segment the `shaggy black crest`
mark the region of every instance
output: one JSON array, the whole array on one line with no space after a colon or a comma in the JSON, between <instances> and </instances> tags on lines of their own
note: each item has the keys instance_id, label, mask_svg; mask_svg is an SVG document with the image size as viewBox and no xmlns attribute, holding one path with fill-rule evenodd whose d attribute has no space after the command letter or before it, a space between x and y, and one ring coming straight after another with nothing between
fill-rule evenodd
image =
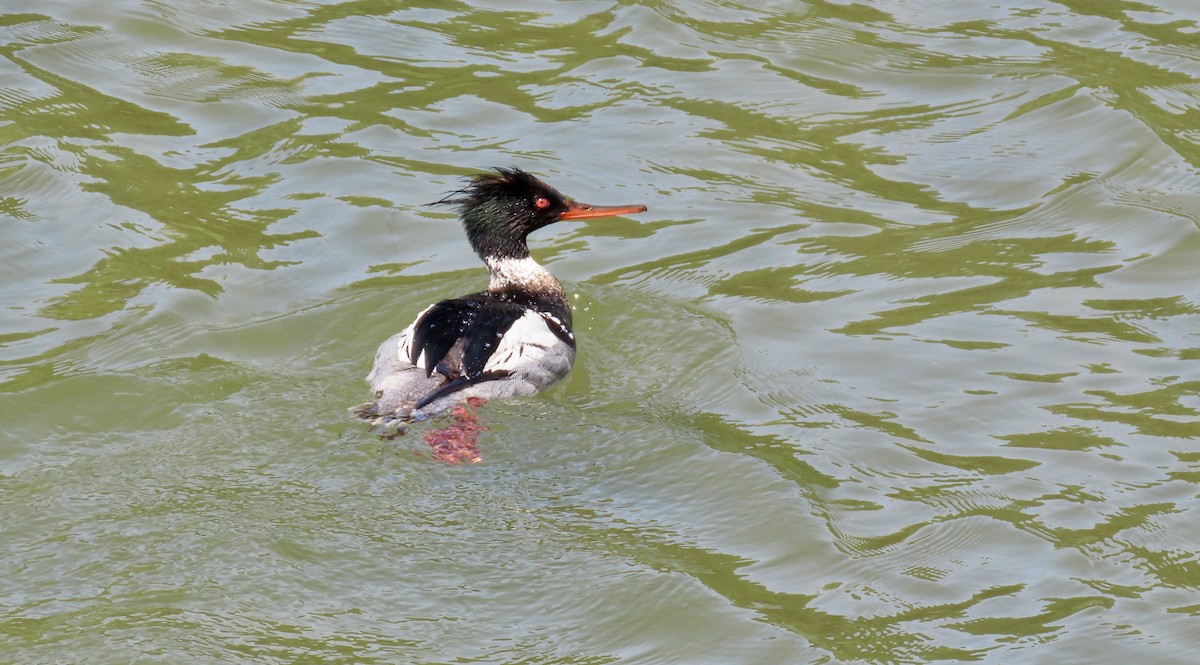
<instances>
[{"instance_id":1,"label":"shaggy black crest","mask_svg":"<svg viewBox=\"0 0 1200 665\"><path fill-rule=\"evenodd\" d=\"M527 237L531 232L555 222L568 208L569 200L552 187L517 167L495 168L495 172L474 176L466 187L451 194L433 204L456 206L464 225L469 242L480 257L513 258L524 258L529 256Z\"/></svg>"}]
</instances>

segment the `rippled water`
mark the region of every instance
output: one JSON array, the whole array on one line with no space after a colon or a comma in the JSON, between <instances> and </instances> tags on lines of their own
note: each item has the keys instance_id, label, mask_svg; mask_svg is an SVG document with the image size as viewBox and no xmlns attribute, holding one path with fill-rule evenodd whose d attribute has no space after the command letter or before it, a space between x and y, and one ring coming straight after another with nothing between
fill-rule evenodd
<instances>
[{"instance_id":1,"label":"rippled water","mask_svg":"<svg viewBox=\"0 0 1200 665\"><path fill-rule=\"evenodd\" d=\"M1191 2L812 3L524 2L475 6L373 2L25 2L0 17L0 512L0 662L657 663L1191 663L1200 644L1200 229L1200 45L1200 10ZM484 274L449 214L423 206L486 166L521 165L588 203L646 203L647 215L550 228L537 234L534 253L564 281L575 303L580 355L571 378L539 398L487 407L482 464L453 466L430 460L418 436L381 442L344 412L367 397L364 377L376 345L432 301L480 288Z\"/></svg>"}]
</instances>

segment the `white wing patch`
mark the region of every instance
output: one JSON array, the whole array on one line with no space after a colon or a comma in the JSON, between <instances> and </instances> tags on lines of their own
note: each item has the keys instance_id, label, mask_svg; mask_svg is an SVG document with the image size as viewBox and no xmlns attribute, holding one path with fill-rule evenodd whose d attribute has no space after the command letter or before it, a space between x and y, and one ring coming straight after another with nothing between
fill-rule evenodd
<instances>
[{"instance_id":1,"label":"white wing patch","mask_svg":"<svg viewBox=\"0 0 1200 665\"><path fill-rule=\"evenodd\" d=\"M561 321L550 315L529 310L513 323L503 336L484 368L484 372L497 371L502 372L521 373L537 366L548 353L564 353L555 347L561 346L566 347L565 343L552 331L550 326L561 327Z\"/></svg>"},{"instance_id":2,"label":"white wing patch","mask_svg":"<svg viewBox=\"0 0 1200 665\"><path fill-rule=\"evenodd\" d=\"M398 355L401 361L407 363L411 362L411 355L413 331L415 325L411 325L403 330L397 342L398 350ZM422 363L424 358L418 358L418 364Z\"/></svg>"},{"instance_id":3,"label":"white wing patch","mask_svg":"<svg viewBox=\"0 0 1200 665\"><path fill-rule=\"evenodd\" d=\"M412 324L403 330L397 342L399 355L400 360L406 364L411 362L411 355L413 339L413 332L417 322L430 310L437 304L434 304L427 307L416 316ZM425 360L423 350L417 360L416 366L423 367Z\"/></svg>"}]
</instances>

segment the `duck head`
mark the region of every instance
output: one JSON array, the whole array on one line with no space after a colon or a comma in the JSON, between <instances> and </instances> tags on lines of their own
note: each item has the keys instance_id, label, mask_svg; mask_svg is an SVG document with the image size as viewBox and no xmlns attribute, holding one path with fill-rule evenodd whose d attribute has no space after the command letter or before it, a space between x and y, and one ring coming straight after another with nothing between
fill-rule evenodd
<instances>
[{"instance_id":1,"label":"duck head","mask_svg":"<svg viewBox=\"0 0 1200 665\"><path fill-rule=\"evenodd\" d=\"M469 242L481 258L522 259L529 256L527 237L531 232L558 221L632 214L647 211L644 205L596 206L580 203L563 195L551 186L521 169L512 167L497 169L492 173L475 176L467 186L435 203L456 206L463 222Z\"/></svg>"}]
</instances>

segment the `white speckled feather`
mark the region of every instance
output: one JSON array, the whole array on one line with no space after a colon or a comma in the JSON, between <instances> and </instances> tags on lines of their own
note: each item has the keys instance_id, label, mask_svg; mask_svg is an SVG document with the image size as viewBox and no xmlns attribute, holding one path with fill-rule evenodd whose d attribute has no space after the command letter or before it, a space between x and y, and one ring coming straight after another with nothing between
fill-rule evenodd
<instances>
[{"instance_id":1,"label":"white speckled feather","mask_svg":"<svg viewBox=\"0 0 1200 665\"><path fill-rule=\"evenodd\" d=\"M537 373L545 373L555 378L569 369L574 350L554 333L551 326L562 328L561 323L551 315L530 310L517 319L503 336L484 368L484 372L506 372L522 378Z\"/></svg>"},{"instance_id":2,"label":"white speckled feather","mask_svg":"<svg viewBox=\"0 0 1200 665\"><path fill-rule=\"evenodd\" d=\"M413 331L418 321L428 312L436 306L436 303L427 307L423 310L415 317L413 322L401 332L397 341L399 355L403 360L408 361L412 356ZM424 351L417 358L416 366L423 367L425 362Z\"/></svg>"}]
</instances>

